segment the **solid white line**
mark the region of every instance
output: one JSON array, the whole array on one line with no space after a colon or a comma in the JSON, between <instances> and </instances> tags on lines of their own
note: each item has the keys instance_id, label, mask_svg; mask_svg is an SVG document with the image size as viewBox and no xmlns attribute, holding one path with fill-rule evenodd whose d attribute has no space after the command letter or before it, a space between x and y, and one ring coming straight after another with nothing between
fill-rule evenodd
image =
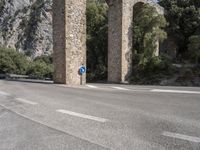
<instances>
[{"instance_id":1,"label":"solid white line","mask_svg":"<svg viewBox=\"0 0 200 150\"><path fill-rule=\"evenodd\" d=\"M99 88L96 86L90 85L86 85L87 87L92 88Z\"/></svg>"},{"instance_id":2,"label":"solid white line","mask_svg":"<svg viewBox=\"0 0 200 150\"><path fill-rule=\"evenodd\" d=\"M119 87L111 87L118 90L120 90L129 91L130 89Z\"/></svg>"},{"instance_id":3,"label":"solid white line","mask_svg":"<svg viewBox=\"0 0 200 150\"><path fill-rule=\"evenodd\" d=\"M163 134L161 135L173 138L175 138L188 141L198 143L200 143L200 138L199 137L195 137L181 134L169 132L163 132Z\"/></svg>"},{"instance_id":4,"label":"solid white line","mask_svg":"<svg viewBox=\"0 0 200 150\"><path fill-rule=\"evenodd\" d=\"M96 121L100 122L104 122L103 123L108 121L108 119L106 119L98 117L88 115L84 114L82 114L70 111L61 109L55 111L66 114L73 116L79 117L82 118Z\"/></svg>"},{"instance_id":5,"label":"solid white line","mask_svg":"<svg viewBox=\"0 0 200 150\"><path fill-rule=\"evenodd\" d=\"M15 100L25 103L32 105L37 105L38 103L30 101L25 99L19 98L15 98Z\"/></svg>"},{"instance_id":6,"label":"solid white line","mask_svg":"<svg viewBox=\"0 0 200 150\"><path fill-rule=\"evenodd\" d=\"M5 96L9 96L10 94L6 92L0 91L0 95Z\"/></svg>"},{"instance_id":7,"label":"solid white line","mask_svg":"<svg viewBox=\"0 0 200 150\"><path fill-rule=\"evenodd\" d=\"M169 93L174 93L187 94L200 94L200 92L198 91L188 91L176 90L172 90L158 89L154 89L150 91L152 92L156 92Z\"/></svg>"}]
</instances>

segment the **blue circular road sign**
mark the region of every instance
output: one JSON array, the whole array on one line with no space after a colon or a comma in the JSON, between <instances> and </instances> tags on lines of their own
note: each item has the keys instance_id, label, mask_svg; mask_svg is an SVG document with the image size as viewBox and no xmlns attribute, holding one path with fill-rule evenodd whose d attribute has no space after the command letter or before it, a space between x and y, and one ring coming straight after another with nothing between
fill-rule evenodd
<instances>
[{"instance_id":1,"label":"blue circular road sign","mask_svg":"<svg viewBox=\"0 0 200 150\"><path fill-rule=\"evenodd\" d=\"M79 72L82 76L85 72L86 74L86 67L85 66L81 66L79 69Z\"/></svg>"}]
</instances>

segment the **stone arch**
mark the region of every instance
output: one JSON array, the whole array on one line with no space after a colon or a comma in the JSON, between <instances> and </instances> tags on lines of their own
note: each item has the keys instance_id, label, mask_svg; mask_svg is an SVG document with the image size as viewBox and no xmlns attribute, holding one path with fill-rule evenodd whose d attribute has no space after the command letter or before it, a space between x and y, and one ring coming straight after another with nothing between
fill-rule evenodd
<instances>
[{"instance_id":1,"label":"stone arch","mask_svg":"<svg viewBox=\"0 0 200 150\"><path fill-rule=\"evenodd\" d=\"M108 66L108 81L111 82L126 82L131 73L132 61L132 31L133 11L134 5L138 4L139 3L148 3L153 6L157 8L158 13L164 13L163 8L157 4L150 0L107 0L107 2L109 6L109 32L108 61L109 59Z\"/></svg>"},{"instance_id":2,"label":"stone arch","mask_svg":"<svg viewBox=\"0 0 200 150\"><path fill-rule=\"evenodd\" d=\"M54 82L59 83L71 85L79 85L86 82L86 77L78 75L78 70L81 65L86 65L86 18L85 14L86 8L86 0L81 0L77 1L73 0L53 0L53 29L54 49L54 53L53 55L55 68L54 77ZM135 4L140 2L144 3L148 3L156 7L159 13L163 13L163 9L157 4L150 0L105 0L109 6L108 22L109 26L108 33L108 81L117 83L126 82L128 77L131 73L132 57L131 59L132 51L132 30L133 8Z\"/></svg>"}]
</instances>

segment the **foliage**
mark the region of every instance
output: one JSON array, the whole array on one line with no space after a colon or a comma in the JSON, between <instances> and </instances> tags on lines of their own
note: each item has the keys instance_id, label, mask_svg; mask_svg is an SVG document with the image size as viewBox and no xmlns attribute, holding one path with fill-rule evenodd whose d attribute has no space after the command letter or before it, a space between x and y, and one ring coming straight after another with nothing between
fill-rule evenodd
<instances>
[{"instance_id":1,"label":"foliage","mask_svg":"<svg viewBox=\"0 0 200 150\"><path fill-rule=\"evenodd\" d=\"M140 65L133 68L133 75L131 80L133 83L142 84L160 84L160 82L164 79L166 79L173 75L175 71L174 67L172 65L170 60L165 56L157 56L152 58L147 62L145 66Z\"/></svg>"},{"instance_id":2,"label":"foliage","mask_svg":"<svg viewBox=\"0 0 200 150\"><path fill-rule=\"evenodd\" d=\"M87 19L87 66L88 70L87 79L90 80L96 80L105 79L107 75L107 52L108 40L107 36L108 32L108 27L107 22L108 24L107 12L108 8L106 4L104 2L95 0L88 0L87 3L87 13L86 11Z\"/></svg>"},{"instance_id":3,"label":"foliage","mask_svg":"<svg viewBox=\"0 0 200 150\"><path fill-rule=\"evenodd\" d=\"M133 20L133 53L138 55L140 58L139 66L140 65L144 65L155 56L157 45L158 39L160 42L163 41L166 37L166 33L163 29L167 24L165 19L163 15L158 14L155 8L154 7L147 4L144 4L141 8L137 9L135 9L134 14L135 14Z\"/></svg>"},{"instance_id":4,"label":"foliage","mask_svg":"<svg viewBox=\"0 0 200 150\"><path fill-rule=\"evenodd\" d=\"M47 64L53 64L53 59L51 55L42 55L37 57L33 60L36 61L45 62Z\"/></svg>"},{"instance_id":5,"label":"foliage","mask_svg":"<svg viewBox=\"0 0 200 150\"><path fill-rule=\"evenodd\" d=\"M188 49L192 59L193 57L194 59L196 64L200 63L199 62L200 56L200 35L194 35L189 38L189 42Z\"/></svg>"},{"instance_id":6,"label":"foliage","mask_svg":"<svg viewBox=\"0 0 200 150\"><path fill-rule=\"evenodd\" d=\"M147 4L142 5L141 7L137 7L137 3L134 9L133 28L133 66L132 77L131 79L133 83L142 84L153 84L160 83L160 82L163 78L167 78L168 76L172 74L173 70L172 66L168 58L160 55L159 57L155 55L156 53L158 41L162 42L166 37L167 35L165 31L163 29L167 24L166 20L164 16L157 13L157 10L153 7Z\"/></svg>"},{"instance_id":7,"label":"foliage","mask_svg":"<svg viewBox=\"0 0 200 150\"><path fill-rule=\"evenodd\" d=\"M33 78L42 79L48 78L52 78L53 74L53 69L52 58L53 57L44 55L42 56L36 57L33 61L29 66L27 73L29 75Z\"/></svg>"},{"instance_id":8,"label":"foliage","mask_svg":"<svg viewBox=\"0 0 200 150\"><path fill-rule=\"evenodd\" d=\"M167 31L169 35L169 36L174 37L176 43L178 47L178 55L182 56L182 58L186 59L188 51L189 51L188 46L188 45L190 41L190 37L194 35L200 35L200 1L198 0L159 0L159 4L164 7L166 11L165 16L168 22L169 22L169 26L167 27Z\"/></svg>"},{"instance_id":9,"label":"foliage","mask_svg":"<svg viewBox=\"0 0 200 150\"><path fill-rule=\"evenodd\" d=\"M14 74L22 74L22 75L26 74L27 68L29 63L25 55L16 51L12 49L4 48L0 48L0 73L3 74L7 73Z\"/></svg>"},{"instance_id":10,"label":"foliage","mask_svg":"<svg viewBox=\"0 0 200 150\"><path fill-rule=\"evenodd\" d=\"M39 79L52 78L53 70L52 57L50 56L44 56L36 57L33 61L29 60L28 59L24 54L20 53L13 49L4 48L0 48L0 74L11 74L28 75L33 78Z\"/></svg>"}]
</instances>

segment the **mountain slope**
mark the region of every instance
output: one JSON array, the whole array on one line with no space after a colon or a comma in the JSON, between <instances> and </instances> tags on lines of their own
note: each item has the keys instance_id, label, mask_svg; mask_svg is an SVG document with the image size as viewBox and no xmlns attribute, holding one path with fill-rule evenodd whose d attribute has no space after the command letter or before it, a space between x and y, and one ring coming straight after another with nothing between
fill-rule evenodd
<instances>
[{"instance_id":1,"label":"mountain slope","mask_svg":"<svg viewBox=\"0 0 200 150\"><path fill-rule=\"evenodd\" d=\"M44 54L48 54L52 53L52 11L51 7L52 3L52 0L0 0L0 45L13 48L25 53L33 58L40 55Z\"/></svg>"}]
</instances>

